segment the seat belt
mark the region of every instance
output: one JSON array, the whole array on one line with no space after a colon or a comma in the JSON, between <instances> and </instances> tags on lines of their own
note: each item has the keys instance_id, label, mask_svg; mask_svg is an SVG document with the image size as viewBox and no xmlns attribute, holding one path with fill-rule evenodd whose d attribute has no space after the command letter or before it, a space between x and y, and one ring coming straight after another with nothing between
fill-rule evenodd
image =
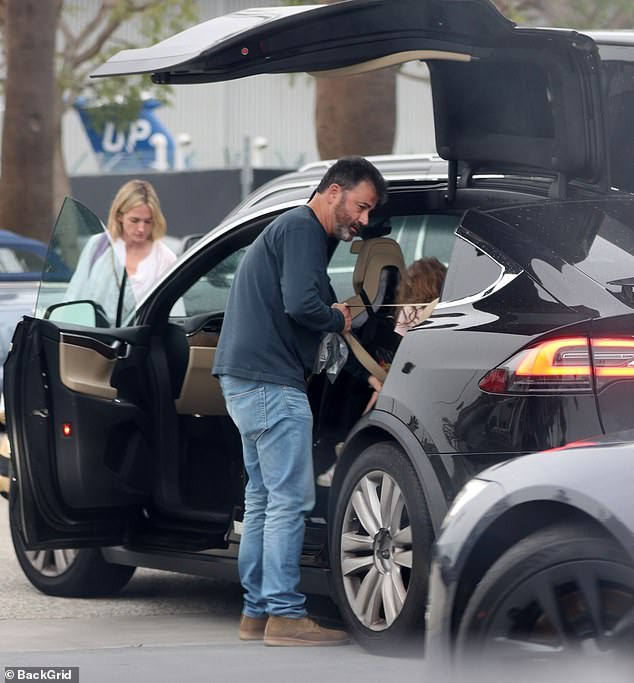
<instances>
[{"instance_id":1,"label":"seat belt","mask_svg":"<svg viewBox=\"0 0 634 683\"><path fill-rule=\"evenodd\" d=\"M356 338L350 333L345 333L344 337L354 355L359 362L370 374L374 376L380 381L384 383L387 375L386 371L377 363Z\"/></svg>"},{"instance_id":2,"label":"seat belt","mask_svg":"<svg viewBox=\"0 0 634 683\"><path fill-rule=\"evenodd\" d=\"M350 333L344 333L344 337L354 355L359 362L370 374L374 376L384 384L387 373L383 367L381 367L362 345L356 337ZM428 318L434 310L440 299L436 298L426 306L421 316L417 319L416 324L419 324Z\"/></svg>"}]
</instances>

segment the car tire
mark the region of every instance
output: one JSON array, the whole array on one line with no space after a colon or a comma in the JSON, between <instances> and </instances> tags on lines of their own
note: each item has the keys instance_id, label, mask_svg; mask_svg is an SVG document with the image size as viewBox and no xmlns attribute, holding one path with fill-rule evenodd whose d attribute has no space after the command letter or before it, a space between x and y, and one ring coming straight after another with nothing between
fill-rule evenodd
<instances>
[{"instance_id":1,"label":"car tire","mask_svg":"<svg viewBox=\"0 0 634 683\"><path fill-rule=\"evenodd\" d=\"M100 548L27 550L14 522L13 508L10 504L9 514L11 535L17 559L25 575L34 587L48 595L63 597L101 597L115 594L126 585L134 573L135 567L107 563L103 558Z\"/></svg>"},{"instance_id":2,"label":"car tire","mask_svg":"<svg viewBox=\"0 0 634 683\"><path fill-rule=\"evenodd\" d=\"M562 653L601 652L617 650L622 646L629 651L634 635L634 568L617 543L593 529L577 524L558 524L538 531L516 543L492 565L474 591L460 622L456 644L457 660L471 663L477 658L500 662L515 660L520 654L524 659L542 662L562 659Z\"/></svg>"},{"instance_id":3,"label":"car tire","mask_svg":"<svg viewBox=\"0 0 634 683\"><path fill-rule=\"evenodd\" d=\"M425 607L433 532L424 495L415 470L401 449L393 442L380 442L370 446L358 456L343 475L331 527L331 560L334 596L349 633L362 647L374 653L392 656L407 654L422 654Z\"/></svg>"}]
</instances>

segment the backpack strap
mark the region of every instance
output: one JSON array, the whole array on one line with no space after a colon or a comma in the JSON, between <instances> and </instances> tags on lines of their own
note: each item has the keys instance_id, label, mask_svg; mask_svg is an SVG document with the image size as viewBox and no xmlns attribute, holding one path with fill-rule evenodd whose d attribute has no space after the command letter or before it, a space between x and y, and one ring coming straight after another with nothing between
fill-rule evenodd
<instances>
[{"instance_id":1,"label":"backpack strap","mask_svg":"<svg viewBox=\"0 0 634 683\"><path fill-rule=\"evenodd\" d=\"M103 232L97 241L96 246L91 256L90 260L89 269L89 273L91 272L93 267L95 263L102 254L105 253L109 245L109 239L107 233Z\"/></svg>"}]
</instances>

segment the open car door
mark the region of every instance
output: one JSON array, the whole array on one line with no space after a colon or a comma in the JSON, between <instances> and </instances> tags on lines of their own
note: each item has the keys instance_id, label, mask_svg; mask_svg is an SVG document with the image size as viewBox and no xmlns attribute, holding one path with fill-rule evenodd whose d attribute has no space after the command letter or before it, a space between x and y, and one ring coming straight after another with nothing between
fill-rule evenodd
<instances>
[{"instance_id":1,"label":"open car door","mask_svg":"<svg viewBox=\"0 0 634 683\"><path fill-rule=\"evenodd\" d=\"M570 179L604 191L609 188L600 81L600 61L594 40L574 31L519 28L503 17L489 0L347 0L327 5L249 9L209 20L150 47L120 51L92 74L95 78L147 72L155 83L170 84L216 82L264 73L308 72L317 77L359 73L413 60L424 60L430 68L437 150L443 158L467 168L466 178L476 170L492 173L532 172L554 177L553 196L564 196Z\"/></svg>"},{"instance_id":2,"label":"open car door","mask_svg":"<svg viewBox=\"0 0 634 683\"><path fill-rule=\"evenodd\" d=\"M124 541L127 521L149 496L153 473L150 389L148 378L149 336L147 327L121 327L106 313L131 295L124 282L120 292L117 286L104 289L102 301L82 300L85 290L69 277L89 268L97 248L115 272L120 274L124 270L99 219L81 204L67 198L58 218L43 273L34 317L25 317L16 327L12 349L5 367L5 400L15 476L11 497L12 517L28 548L108 545Z\"/></svg>"}]
</instances>

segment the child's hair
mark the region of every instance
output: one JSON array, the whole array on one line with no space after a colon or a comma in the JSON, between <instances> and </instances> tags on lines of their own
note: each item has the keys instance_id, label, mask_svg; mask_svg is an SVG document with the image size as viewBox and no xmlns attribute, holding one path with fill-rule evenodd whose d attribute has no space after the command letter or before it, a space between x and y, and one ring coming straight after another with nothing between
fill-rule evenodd
<instances>
[{"instance_id":1,"label":"child's hair","mask_svg":"<svg viewBox=\"0 0 634 683\"><path fill-rule=\"evenodd\" d=\"M397 292L397 303L402 305L428 303L439 297L447 269L436 257L427 257L416 260L408 267L406 278L400 282ZM409 314L415 318L417 312L416 307Z\"/></svg>"}]
</instances>

